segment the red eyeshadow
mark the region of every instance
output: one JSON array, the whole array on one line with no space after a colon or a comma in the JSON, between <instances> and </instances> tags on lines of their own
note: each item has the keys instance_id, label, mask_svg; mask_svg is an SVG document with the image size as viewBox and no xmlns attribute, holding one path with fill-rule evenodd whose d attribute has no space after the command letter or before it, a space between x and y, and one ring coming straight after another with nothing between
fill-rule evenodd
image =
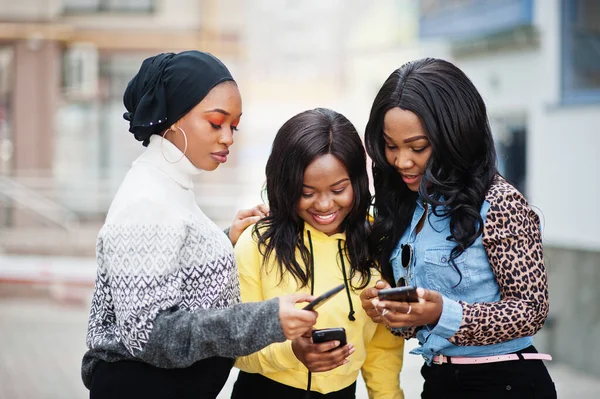
<instances>
[{"instance_id":1,"label":"red eyeshadow","mask_svg":"<svg viewBox=\"0 0 600 399\"><path fill-rule=\"evenodd\" d=\"M220 114L212 114L207 117L208 121L216 125L220 125L223 124L225 117L224 115Z\"/></svg>"}]
</instances>

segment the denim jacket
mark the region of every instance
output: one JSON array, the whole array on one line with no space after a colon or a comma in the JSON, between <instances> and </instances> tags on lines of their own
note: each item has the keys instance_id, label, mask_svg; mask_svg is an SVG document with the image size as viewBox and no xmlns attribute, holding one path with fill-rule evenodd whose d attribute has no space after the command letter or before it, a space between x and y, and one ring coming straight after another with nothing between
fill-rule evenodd
<instances>
[{"instance_id":1,"label":"denim jacket","mask_svg":"<svg viewBox=\"0 0 600 399\"><path fill-rule=\"evenodd\" d=\"M395 279L404 277L411 285L437 291L443 296L443 308L438 324L419 327L400 328L393 331L407 338L416 337L421 345L410 353L422 355L429 364L435 355L456 356L483 356L512 353L532 345L532 337L544 323L548 310L546 271L544 267L538 216L531 209L522 195L501 177L497 177L487 194L480 211L484 226L483 234L454 261L462 275L462 279L449 261L454 244L446 239L450 234L450 218L435 215L429 206L426 220L420 232L416 233L417 225L425 210L422 199L418 199L410 226L401 237L390 259ZM401 247L406 244L413 245L413 255L409 272L401 264Z\"/></svg>"}]
</instances>

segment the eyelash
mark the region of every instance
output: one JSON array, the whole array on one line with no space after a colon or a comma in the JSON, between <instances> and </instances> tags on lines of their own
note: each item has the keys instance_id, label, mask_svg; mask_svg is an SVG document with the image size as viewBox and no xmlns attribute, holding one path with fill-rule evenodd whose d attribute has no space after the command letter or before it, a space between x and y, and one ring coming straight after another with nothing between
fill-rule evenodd
<instances>
[{"instance_id":1,"label":"eyelash","mask_svg":"<svg viewBox=\"0 0 600 399\"><path fill-rule=\"evenodd\" d=\"M211 122L209 122L213 128L217 130L221 129L221 125L217 125ZM231 128L232 131L238 131L238 127L232 125Z\"/></svg>"},{"instance_id":2,"label":"eyelash","mask_svg":"<svg viewBox=\"0 0 600 399\"><path fill-rule=\"evenodd\" d=\"M335 195L339 195L343 193L344 192L346 188L344 186L344 188L336 190L332 190L332 191L334 194ZM314 195L313 193L307 194L303 193L301 194L303 198L310 198Z\"/></svg>"},{"instance_id":3,"label":"eyelash","mask_svg":"<svg viewBox=\"0 0 600 399\"><path fill-rule=\"evenodd\" d=\"M417 149L413 148L412 149L413 152L418 153L422 152L427 148L430 146L428 144L427 146L420 148ZM392 151L397 149L399 147L393 145L385 144L385 147L390 150Z\"/></svg>"}]
</instances>

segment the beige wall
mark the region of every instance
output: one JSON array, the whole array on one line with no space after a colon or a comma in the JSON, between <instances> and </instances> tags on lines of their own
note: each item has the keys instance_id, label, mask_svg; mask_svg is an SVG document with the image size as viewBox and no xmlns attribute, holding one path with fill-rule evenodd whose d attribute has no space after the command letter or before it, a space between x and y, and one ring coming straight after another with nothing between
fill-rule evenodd
<instances>
[{"instance_id":1,"label":"beige wall","mask_svg":"<svg viewBox=\"0 0 600 399\"><path fill-rule=\"evenodd\" d=\"M66 14L61 18L64 22L88 29L125 29L130 30L143 29L155 29L182 30L199 29L201 24L201 14L204 1L192 0L155 0L155 9L153 13L136 13L132 12L118 13L88 13Z\"/></svg>"},{"instance_id":2,"label":"beige wall","mask_svg":"<svg viewBox=\"0 0 600 399\"><path fill-rule=\"evenodd\" d=\"M13 115L14 165L15 169L48 169L52 167L53 153L53 121L59 98L60 78L59 65L61 50L57 42L42 41L33 47L26 41L17 41L14 46L14 63L16 67L14 72Z\"/></svg>"},{"instance_id":3,"label":"beige wall","mask_svg":"<svg viewBox=\"0 0 600 399\"><path fill-rule=\"evenodd\" d=\"M14 58L12 110L11 118L12 122L12 138L14 151L12 160L13 176L27 174L35 170L44 170L51 171L53 162L54 126L54 117L59 96L60 79L59 66L60 47L57 42L47 41L41 41L34 44L28 41L22 40L14 43ZM35 225L39 222L28 214L15 208L12 213L12 226Z\"/></svg>"},{"instance_id":4,"label":"beige wall","mask_svg":"<svg viewBox=\"0 0 600 399\"><path fill-rule=\"evenodd\" d=\"M47 20L55 18L61 11L62 7L62 0L0 0L0 20L6 21L10 20L14 21L27 20L37 21L42 20Z\"/></svg>"}]
</instances>

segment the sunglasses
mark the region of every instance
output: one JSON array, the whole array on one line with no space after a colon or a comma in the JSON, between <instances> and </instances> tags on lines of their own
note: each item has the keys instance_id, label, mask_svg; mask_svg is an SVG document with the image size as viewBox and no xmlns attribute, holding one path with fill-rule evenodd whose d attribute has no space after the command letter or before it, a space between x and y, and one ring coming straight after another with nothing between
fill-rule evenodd
<instances>
[{"instance_id":1,"label":"sunglasses","mask_svg":"<svg viewBox=\"0 0 600 399\"><path fill-rule=\"evenodd\" d=\"M411 244L405 244L401 246L401 263L402 267L408 271L408 277L410 280L410 266L413 256L413 248ZM404 277L399 277L397 284L399 287L408 285L408 283Z\"/></svg>"}]
</instances>

